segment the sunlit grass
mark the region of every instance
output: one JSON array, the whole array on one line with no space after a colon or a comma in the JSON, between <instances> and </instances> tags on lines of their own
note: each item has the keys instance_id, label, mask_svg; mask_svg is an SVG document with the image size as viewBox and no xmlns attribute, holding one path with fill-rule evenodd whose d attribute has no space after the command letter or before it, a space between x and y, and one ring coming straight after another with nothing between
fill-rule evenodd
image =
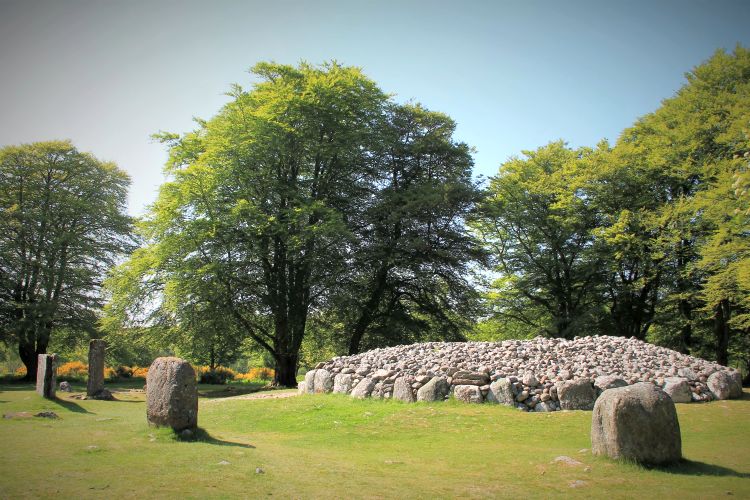
<instances>
[{"instance_id":1,"label":"sunlit grass","mask_svg":"<svg viewBox=\"0 0 750 500\"><path fill-rule=\"evenodd\" d=\"M0 497L118 497L139 495L185 497L256 497L260 496L349 498L354 497L475 497L498 496L544 497L560 495L685 498L726 496L729 492L740 498L750 496L750 398L699 405L678 405L686 462L668 469L649 469L590 456L589 434L591 412L522 413L500 406L449 403L408 405L393 401L359 400L333 395L257 400L200 399L199 432L191 442L178 439L169 429L153 429L146 424L142 392L117 393L118 402L73 400L64 393L58 403L41 399L26 386L0 386L0 413L55 411L62 419L4 419L0 421L1 463ZM573 467L552 462L558 455L567 455L582 463Z\"/></svg>"}]
</instances>

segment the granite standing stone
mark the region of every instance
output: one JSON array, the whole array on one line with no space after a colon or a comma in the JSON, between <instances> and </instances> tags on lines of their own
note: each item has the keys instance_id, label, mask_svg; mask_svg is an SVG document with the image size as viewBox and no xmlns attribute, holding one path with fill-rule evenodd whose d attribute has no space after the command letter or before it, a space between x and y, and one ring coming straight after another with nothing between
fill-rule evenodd
<instances>
[{"instance_id":1,"label":"granite standing stone","mask_svg":"<svg viewBox=\"0 0 750 500\"><path fill-rule=\"evenodd\" d=\"M722 370L715 372L708 377L707 384L708 388L712 392L716 399L722 400L729 399L736 391L735 385L736 383L734 379L725 371Z\"/></svg>"},{"instance_id":2,"label":"granite standing stone","mask_svg":"<svg viewBox=\"0 0 750 500\"><path fill-rule=\"evenodd\" d=\"M352 380L353 378L351 374L347 374L339 373L334 377L334 381L333 392L336 393L346 394L350 392L352 388Z\"/></svg>"},{"instance_id":3,"label":"granite standing stone","mask_svg":"<svg viewBox=\"0 0 750 500\"><path fill-rule=\"evenodd\" d=\"M557 390L561 408L564 410L592 410L597 397L596 392L590 379L577 379L558 383ZM607 393L605 390L602 394Z\"/></svg>"},{"instance_id":4,"label":"granite standing stone","mask_svg":"<svg viewBox=\"0 0 750 500\"><path fill-rule=\"evenodd\" d=\"M182 359L174 357L160 357L153 362L149 369L147 377L147 419L149 423L161 426L168 426L177 431L188 429L193 429L197 428L198 400L195 372L190 364Z\"/></svg>"},{"instance_id":5,"label":"granite standing stone","mask_svg":"<svg viewBox=\"0 0 750 500\"><path fill-rule=\"evenodd\" d=\"M506 378L501 378L491 384L490 385L490 389L486 397L487 402L493 403L497 403L509 406L515 406L515 397L512 390L512 382Z\"/></svg>"},{"instance_id":6,"label":"granite standing stone","mask_svg":"<svg viewBox=\"0 0 750 500\"><path fill-rule=\"evenodd\" d=\"M56 391L56 382L57 354L38 354L38 362L36 384L36 392L43 397L54 400Z\"/></svg>"},{"instance_id":7,"label":"granite standing stone","mask_svg":"<svg viewBox=\"0 0 750 500\"><path fill-rule=\"evenodd\" d=\"M92 339L90 342L88 358L88 371L87 396L97 396L104 388L104 372L106 341L99 339Z\"/></svg>"},{"instance_id":8,"label":"granite standing stone","mask_svg":"<svg viewBox=\"0 0 750 500\"><path fill-rule=\"evenodd\" d=\"M666 393L651 383L646 382L604 391L596 402L593 413L591 428L592 454L603 455L616 459L628 459L643 463L656 465L676 462L681 459L681 440L680 429L674 402Z\"/></svg>"},{"instance_id":9,"label":"granite standing stone","mask_svg":"<svg viewBox=\"0 0 750 500\"><path fill-rule=\"evenodd\" d=\"M440 377L435 376L417 391L417 400L430 402L435 401L443 401L450 394L450 386L446 380Z\"/></svg>"},{"instance_id":10,"label":"granite standing stone","mask_svg":"<svg viewBox=\"0 0 750 500\"><path fill-rule=\"evenodd\" d=\"M315 375L317 370L313 369L308 371L305 375L304 383L305 385L305 392L312 395L315 391Z\"/></svg>"},{"instance_id":11,"label":"granite standing stone","mask_svg":"<svg viewBox=\"0 0 750 500\"><path fill-rule=\"evenodd\" d=\"M377 381L367 377L361 380L354 388L351 393L351 397L362 399L369 397L377 384Z\"/></svg>"},{"instance_id":12,"label":"granite standing stone","mask_svg":"<svg viewBox=\"0 0 750 500\"><path fill-rule=\"evenodd\" d=\"M393 399L394 399L410 403L417 401L411 386L414 382L413 377L399 377L395 380L393 392Z\"/></svg>"},{"instance_id":13,"label":"granite standing stone","mask_svg":"<svg viewBox=\"0 0 750 500\"><path fill-rule=\"evenodd\" d=\"M314 379L314 393L330 393L333 389L334 384L334 380L331 374L328 370L324 369L316 369Z\"/></svg>"}]
</instances>

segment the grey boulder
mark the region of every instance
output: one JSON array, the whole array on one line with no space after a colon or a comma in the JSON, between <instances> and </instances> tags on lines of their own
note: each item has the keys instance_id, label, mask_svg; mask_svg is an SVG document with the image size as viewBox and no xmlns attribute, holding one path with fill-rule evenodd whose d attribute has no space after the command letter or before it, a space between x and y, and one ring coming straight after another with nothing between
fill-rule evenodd
<instances>
[{"instance_id":1,"label":"grey boulder","mask_svg":"<svg viewBox=\"0 0 750 500\"><path fill-rule=\"evenodd\" d=\"M315 375L317 370L314 369L309 371L305 375L304 383L305 385L305 392L312 395L315 391Z\"/></svg>"},{"instance_id":2,"label":"grey boulder","mask_svg":"<svg viewBox=\"0 0 750 500\"><path fill-rule=\"evenodd\" d=\"M596 392L590 379L577 379L557 383L556 387L561 409L566 410L592 410L597 397Z\"/></svg>"},{"instance_id":3,"label":"grey boulder","mask_svg":"<svg viewBox=\"0 0 750 500\"><path fill-rule=\"evenodd\" d=\"M434 377L417 391L417 400L430 402L435 401L442 401L450 394L450 387L446 380L440 377Z\"/></svg>"},{"instance_id":4,"label":"grey boulder","mask_svg":"<svg viewBox=\"0 0 750 500\"><path fill-rule=\"evenodd\" d=\"M395 380L393 392L393 399L411 403L416 401L414 393L411 386L413 382L410 377L400 377Z\"/></svg>"},{"instance_id":5,"label":"grey boulder","mask_svg":"<svg viewBox=\"0 0 750 500\"><path fill-rule=\"evenodd\" d=\"M453 392L454 396L457 400L462 401L468 403L482 403L483 399L481 391L479 387L475 385L458 385L454 387Z\"/></svg>"},{"instance_id":6,"label":"grey boulder","mask_svg":"<svg viewBox=\"0 0 750 500\"><path fill-rule=\"evenodd\" d=\"M191 365L185 360L174 357L158 357L149 368L146 387L147 413L147 419L149 423L159 426L168 426L177 431L185 429L193 429L197 427L198 399L195 373Z\"/></svg>"},{"instance_id":7,"label":"grey boulder","mask_svg":"<svg viewBox=\"0 0 750 500\"><path fill-rule=\"evenodd\" d=\"M322 369L316 369L314 377L314 393L328 393L333 390L334 382L333 378L331 374L328 370Z\"/></svg>"},{"instance_id":8,"label":"grey boulder","mask_svg":"<svg viewBox=\"0 0 750 500\"><path fill-rule=\"evenodd\" d=\"M501 404L509 406L515 406L515 397L512 390L512 384L508 378L501 378L492 383L486 397L487 402Z\"/></svg>"},{"instance_id":9,"label":"grey boulder","mask_svg":"<svg viewBox=\"0 0 750 500\"><path fill-rule=\"evenodd\" d=\"M360 381L351 392L351 396L358 399L363 399L370 396L373 390L377 384L377 381L367 377L360 380Z\"/></svg>"},{"instance_id":10,"label":"grey boulder","mask_svg":"<svg viewBox=\"0 0 750 500\"><path fill-rule=\"evenodd\" d=\"M681 460L681 440L680 429L674 402L666 393L651 383L646 382L605 391L596 402L592 418L591 431L592 453L616 459L626 459L653 465L672 463Z\"/></svg>"},{"instance_id":11,"label":"grey boulder","mask_svg":"<svg viewBox=\"0 0 750 500\"><path fill-rule=\"evenodd\" d=\"M671 377L665 379L664 392L670 396L674 403L687 403L691 402L692 396L692 392L686 379L679 377Z\"/></svg>"},{"instance_id":12,"label":"grey boulder","mask_svg":"<svg viewBox=\"0 0 750 500\"><path fill-rule=\"evenodd\" d=\"M724 370L720 370L713 373L708 377L707 386L716 399L721 400L729 399L732 395L737 393L736 382L730 374ZM740 396L741 394L741 387L740 389Z\"/></svg>"},{"instance_id":13,"label":"grey boulder","mask_svg":"<svg viewBox=\"0 0 750 500\"><path fill-rule=\"evenodd\" d=\"M339 393L346 394L350 392L352 388L352 380L353 378L351 374L347 374L339 373L334 378L333 393Z\"/></svg>"}]
</instances>

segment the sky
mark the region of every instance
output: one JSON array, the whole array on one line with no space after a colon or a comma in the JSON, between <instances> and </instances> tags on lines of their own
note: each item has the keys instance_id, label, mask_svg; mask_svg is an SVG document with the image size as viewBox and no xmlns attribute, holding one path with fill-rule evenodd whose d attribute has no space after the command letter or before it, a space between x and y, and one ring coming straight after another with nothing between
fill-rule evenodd
<instances>
[{"instance_id":1,"label":"sky","mask_svg":"<svg viewBox=\"0 0 750 500\"><path fill-rule=\"evenodd\" d=\"M359 68L399 102L414 101L451 116L457 122L456 139L475 147L475 176L493 176L505 159L563 138L571 146L593 146L602 139L616 140L621 131L680 89L686 73L722 47L731 51L738 43L750 47L750 1L480 1L340 0L293 1L57 0L0 0L0 146L54 139L70 139L79 148L103 160L114 161L132 177L128 211L139 216L155 198L164 179L162 170L166 157L165 147L149 138L155 131L186 132L195 128L193 117L209 118L219 111L233 82L249 87L253 80L247 69L261 61L322 63L333 59Z\"/></svg>"}]
</instances>

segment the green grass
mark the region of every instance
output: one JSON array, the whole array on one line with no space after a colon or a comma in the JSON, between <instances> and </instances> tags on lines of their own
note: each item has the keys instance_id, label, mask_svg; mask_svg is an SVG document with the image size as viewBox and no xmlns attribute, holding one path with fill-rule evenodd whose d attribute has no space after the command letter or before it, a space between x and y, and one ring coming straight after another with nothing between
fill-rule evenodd
<instances>
[{"instance_id":1,"label":"green grass","mask_svg":"<svg viewBox=\"0 0 750 500\"><path fill-rule=\"evenodd\" d=\"M455 403L407 405L392 401L356 401L342 395L310 396L262 400L200 400L199 424L203 430L196 442L179 441L170 430L150 428L146 423L142 392L118 393L116 402L71 400L66 394L57 402L40 399L28 385L0 385L0 413L55 411L62 419L0 419L0 498L35 497L125 497L138 495L198 498L280 496L284 498L497 497L546 497L562 495L619 498L646 497L683 498L750 497L750 393L742 400L678 406L685 462L667 469L650 469L591 456L589 442L590 412L559 412L548 414L526 414L498 406ZM583 462L578 467L552 463L561 454Z\"/></svg>"}]
</instances>

